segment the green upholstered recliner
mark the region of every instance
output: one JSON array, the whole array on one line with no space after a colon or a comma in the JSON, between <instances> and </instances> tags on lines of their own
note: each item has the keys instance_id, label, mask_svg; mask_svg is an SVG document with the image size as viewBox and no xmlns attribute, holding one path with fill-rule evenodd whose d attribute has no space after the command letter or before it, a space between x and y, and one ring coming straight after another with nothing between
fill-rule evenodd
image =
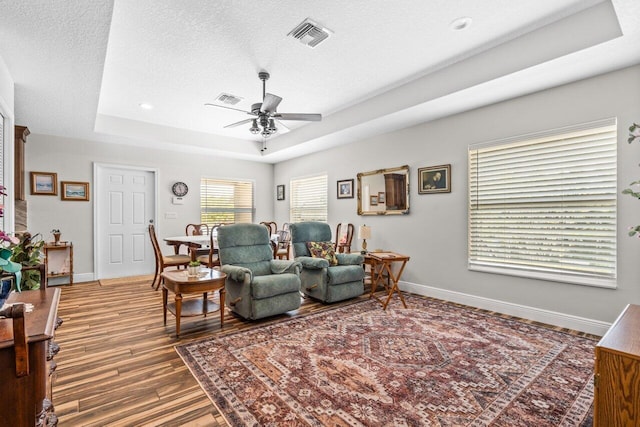
<instances>
[{"instance_id":1,"label":"green upholstered recliner","mask_svg":"<svg viewBox=\"0 0 640 427\"><path fill-rule=\"evenodd\" d=\"M273 260L273 252L268 231L264 225L253 224L222 225L217 231L218 254L221 265L221 271L227 274L225 285L226 295L226 303L231 310L246 319L254 320L282 313L299 308L301 302L300 291L300 277L301 263L291 260Z\"/></svg>"},{"instance_id":2,"label":"green upholstered recliner","mask_svg":"<svg viewBox=\"0 0 640 427\"><path fill-rule=\"evenodd\" d=\"M312 257L306 242L325 242L333 244L331 230L328 224L320 222L302 222L290 225L291 239L295 260L302 262L302 271L300 275L302 286L302 292L316 299L329 303L343 300L359 296L364 292L364 271L363 267L364 257L359 254L336 253L338 265L330 266L329 261L323 258L316 258Z\"/></svg>"}]
</instances>

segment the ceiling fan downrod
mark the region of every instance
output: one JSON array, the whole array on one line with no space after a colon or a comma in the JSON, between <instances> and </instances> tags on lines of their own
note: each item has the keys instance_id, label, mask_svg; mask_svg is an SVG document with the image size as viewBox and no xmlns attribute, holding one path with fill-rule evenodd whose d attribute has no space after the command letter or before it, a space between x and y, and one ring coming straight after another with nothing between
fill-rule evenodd
<instances>
[{"instance_id":1,"label":"ceiling fan downrod","mask_svg":"<svg viewBox=\"0 0 640 427\"><path fill-rule=\"evenodd\" d=\"M263 89L262 98L264 99L266 95L266 79L267 81L270 77L270 74L267 72L261 71L263 72L259 72L258 75L259 79L262 81L263 85Z\"/></svg>"}]
</instances>

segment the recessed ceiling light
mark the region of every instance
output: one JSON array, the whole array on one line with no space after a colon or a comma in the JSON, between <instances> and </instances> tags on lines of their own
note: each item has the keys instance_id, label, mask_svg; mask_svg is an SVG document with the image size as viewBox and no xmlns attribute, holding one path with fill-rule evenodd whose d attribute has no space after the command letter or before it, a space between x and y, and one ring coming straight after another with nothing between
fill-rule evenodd
<instances>
[{"instance_id":1,"label":"recessed ceiling light","mask_svg":"<svg viewBox=\"0 0 640 427\"><path fill-rule=\"evenodd\" d=\"M450 23L450 28L453 30L457 31L462 30L467 28L471 25L472 21L472 18L468 17L461 17L456 19Z\"/></svg>"},{"instance_id":2,"label":"recessed ceiling light","mask_svg":"<svg viewBox=\"0 0 640 427\"><path fill-rule=\"evenodd\" d=\"M150 110L154 108L153 105L152 105L148 103L140 103L139 106L141 109Z\"/></svg>"}]
</instances>

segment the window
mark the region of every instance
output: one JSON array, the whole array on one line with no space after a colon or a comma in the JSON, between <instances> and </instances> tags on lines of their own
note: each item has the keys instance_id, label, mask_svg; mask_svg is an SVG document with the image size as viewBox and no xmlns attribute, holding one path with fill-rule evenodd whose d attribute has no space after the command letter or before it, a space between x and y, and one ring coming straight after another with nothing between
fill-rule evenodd
<instances>
[{"instance_id":1,"label":"window","mask_svg":"<svg viewBox=\"0 0 640 427\"><path fill-rule=\"evenodd\" d=\"M521 138L469 146L468 260L470 269L567 282L608 287L615 287L616 267L616 213L617 139L615 118Z\"/></svg>"},{"instance_id":2,"label":"window","mask_svg":"<svg viewBox=\"0 0 640 427\"><path fill-rule=\"evenodd\" d=\"M327 211L328 197L328 176L326 174L308 177L292 179L290 183L291 190L290 205L290 222L295 223L305 221L317 221L326 222L328 217Z\"/></svg>"},{"instance_id":3,"label":"window","mask_svg":"<svg viewBox=\"0 0 640 427\"><path fill-rule=\"evenodd\" d=\"M216 224L250 223L253 222L254 210L253 181L228 180L209 178L202 178L200 190L201 204L201 222L209 225Z\"/></svg>"}]
</instances>

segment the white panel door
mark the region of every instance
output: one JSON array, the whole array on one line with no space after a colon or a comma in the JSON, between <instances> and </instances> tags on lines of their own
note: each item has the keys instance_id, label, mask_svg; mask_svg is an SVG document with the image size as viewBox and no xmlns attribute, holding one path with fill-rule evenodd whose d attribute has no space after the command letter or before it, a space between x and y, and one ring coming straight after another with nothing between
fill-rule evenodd
<instances>
[{"instance_id":1,"label":"white panel door","mask_svg":"<svg viewBox=\"0 0 640 427\"><path fill-rule=\"evenodd\" d=\"M155 220L155 171L151 170L104 165L96 165L96 257L95 266L97 279L152 274L155 268L155 262L153 250L148 233L148 225Z\"/></svg>"}]
</instances>

